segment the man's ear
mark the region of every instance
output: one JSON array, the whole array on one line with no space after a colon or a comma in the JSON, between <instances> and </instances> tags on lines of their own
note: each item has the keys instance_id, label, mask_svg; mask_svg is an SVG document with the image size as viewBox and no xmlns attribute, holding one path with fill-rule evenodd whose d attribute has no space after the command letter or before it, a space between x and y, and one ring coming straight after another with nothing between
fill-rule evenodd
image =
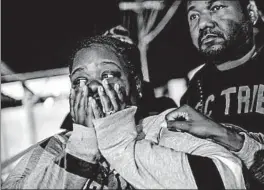
<instances>
[{"instance_id":1,"label":"man's ear","mask_svg":"<svg viewBox=\"0 0 264 190\"><path fill-rule=\"evenodd\" d=\"M254 0L250 0L250 2L248 6L247 7L248 12L250 20L254 26L256 23L257 23L259 15L258 13L258 9L256 5Z\"/></svg>"}]
</instances>

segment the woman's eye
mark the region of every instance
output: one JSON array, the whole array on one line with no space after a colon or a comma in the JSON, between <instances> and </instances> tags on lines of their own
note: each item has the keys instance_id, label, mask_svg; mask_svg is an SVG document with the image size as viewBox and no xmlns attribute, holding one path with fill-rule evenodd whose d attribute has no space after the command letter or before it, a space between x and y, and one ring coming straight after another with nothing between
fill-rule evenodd
<instances>
[{"instance_id":1,"label":"woman's eye","mask_svg":"<svg viewBox=\"0 0 264 190\"><path fill-rule=\"evenodd\" d=\"M193 20L199 17L198 16L197 14L194 14L190 15L190 20Z\"/></svg>"},{"instance_id":2,"label":"woman's eye","mask_svg":"<svg viewBox=\"0 0 264 190\"><path fill-rule=\"evenodd\" d=\"M84 78L79 78L75 80L73 84L75 85L73 86L82 86L87 84L88 80Z\"/></svg>"},{"instance_id":3,"label":"woman's eye","mask_svg":"<svg viewBox=\"0 0 264 190\"><path fill-rule=\"evenodd\" d=\"M102 79L107 79L115 77L114 74L110 73L104 73L106 74L102 74Z\"/></svg>"},{"instance_id":4,"label":"woman's eye","mask_svg":"<svg viewBox=\"0 0 264 190\"><path fill-rule=\"evenodd\" d=\"M211 9L211 11L214 11L212 12L217 11L225 7L226 6L220 5L215 5L217 6L213 6Z\"/></svg>"}]
</instances>

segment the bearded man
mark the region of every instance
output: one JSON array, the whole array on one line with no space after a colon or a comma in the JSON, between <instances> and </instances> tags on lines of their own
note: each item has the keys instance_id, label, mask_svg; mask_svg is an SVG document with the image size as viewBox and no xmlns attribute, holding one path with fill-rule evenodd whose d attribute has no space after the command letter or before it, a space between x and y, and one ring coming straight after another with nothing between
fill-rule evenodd
<instances>
[{"instance_id":1,"label":"bearded man","mask_svg":"<svg viewBox=\"0 0 264 190\"><path fill-rule=\"evenodd\" d=\"M189 104L167 115L167 119L168 127L172 130L181 130L192 134L201 138L208 138L221 145L227 148L240 158L258 180L264 183L264 150L264 85L264 57L263 44L256 47L256 43L254 39L253 28L258 19L258 12L255 4L247 0L234 0L230 1L214 0L201 1L185 0L183 4L188 22L189 32L194 46L204 59L205 65L191 80L187 91L181 100L181 104ZM183 113L188 116L188 120L184 121L176 120Z\"/></svg>"}]
</instances>

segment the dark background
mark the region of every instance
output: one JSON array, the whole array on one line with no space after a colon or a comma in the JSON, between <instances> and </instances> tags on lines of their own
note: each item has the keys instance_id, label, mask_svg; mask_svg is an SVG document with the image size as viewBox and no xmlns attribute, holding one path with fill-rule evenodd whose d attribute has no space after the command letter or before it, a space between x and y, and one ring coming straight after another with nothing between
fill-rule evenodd
<instances>
[{"instance_id":1,"label":"dark background","mask_svg":"<svg viewBox=\"0 0 264 190\"><path fill-rule=\"evenodd\" d=\"M67 57L74 42L80 38L102 33L107 29L120 24L126 25L131 31L132 38L136 41L136 14L132 12L123 12L118 9L118 0L76 0L62 1L58 0L54 1L48 0L2 0L1 12L2 30L2 49L2 60L12 69L18 73L29 72L39 70L65 67L67 62ZM185 28L182 17L179 10L166 27L154 41L150 45L148 55L149 68L151 80L155 86L161 85L171 78L183 77L193 68L200 64L199 58L192 55L188 32ZM167 9L160 13L158 21L162 17ZM169 5L173 0L169 0L165 2Z\"/></svg>"}]
</instances>

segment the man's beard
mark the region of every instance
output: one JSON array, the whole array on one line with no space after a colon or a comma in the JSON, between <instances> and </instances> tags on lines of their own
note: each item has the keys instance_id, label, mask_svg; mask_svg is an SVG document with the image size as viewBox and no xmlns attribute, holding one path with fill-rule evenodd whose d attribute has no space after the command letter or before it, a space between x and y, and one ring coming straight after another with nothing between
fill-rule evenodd
<instances>
[{"instance_id":1,"label":"man's beard","mask_svg":"<svg viewBox=\"0 0 264 190\"><path fill-rule=\"evenodd\" d=\"M249 21L243 21L242 23L238 23L230 20L228 24L229 26L229 32L228 36L224 37L224 36L221 32L210 29L201 32L198 40L199 44L199 51L204 58L206 62L214 62L212 63L220 64L227 61L234 60L238 59L245 55L249 50L249 46L252 47L252 44L249 44L251 34ZM204 49L202 49L202 44L201 40L204 35L209 34L218 35L216 36L225 40L221 43L215 44L214 45L212 41L212 44L208 43L207 47ZM214 48L215 45L219 45L221 47Z\"/></svg>"}]
</instances>

